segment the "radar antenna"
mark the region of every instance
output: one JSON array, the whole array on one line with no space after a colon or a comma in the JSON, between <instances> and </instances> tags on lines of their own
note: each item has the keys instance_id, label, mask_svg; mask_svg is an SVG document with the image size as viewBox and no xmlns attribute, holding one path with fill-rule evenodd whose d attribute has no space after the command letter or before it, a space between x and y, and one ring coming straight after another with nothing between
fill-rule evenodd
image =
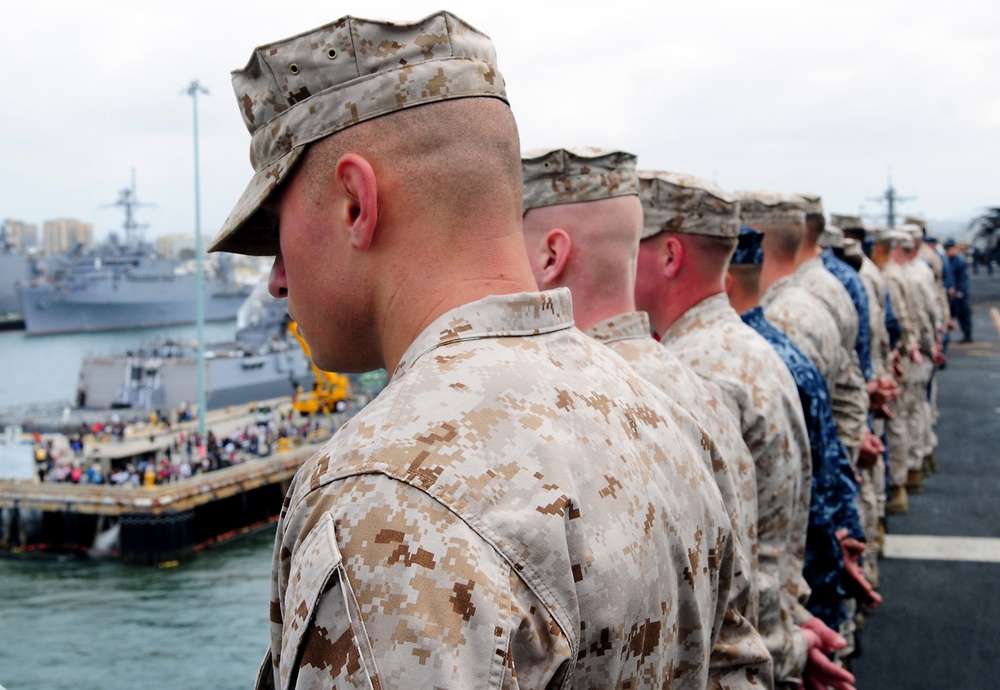
<instances>
[{"instance_id":1,"label":"radar antenna","mask_svg":"<svg viewBox=\"0 0 1000 690\"><path fill-rule=\"evenodd\" d=\"M894 228L896 223L896 207L899 203L917 198L912 196L902 196L898 195L893 185L891 177L891 167L888 172L888 181L887 188L880 197L869 197L869 200L885 204L886 208L885 219L886 217L886 225L890 228Z\"/></svg>"},{"instance_id":2,"label":"radar antenna","mask_svg":"<svg viewBox=\"0 0 1000 690\"><path fill-rule=\"evenodd\" d=\"M139 224L135 218L135 209L140 206L151 207L156 204L138 202L136 191L135 171L134 167L131 171L131 187L120 190L118 198L114 203L101 205L104 207L118 206L123 208L125 213L125 219L122 226L125 232L125 245L129 247L141 245L142 241L142 231L150 226L146 224Z\"/></svg>"}]
</instances>

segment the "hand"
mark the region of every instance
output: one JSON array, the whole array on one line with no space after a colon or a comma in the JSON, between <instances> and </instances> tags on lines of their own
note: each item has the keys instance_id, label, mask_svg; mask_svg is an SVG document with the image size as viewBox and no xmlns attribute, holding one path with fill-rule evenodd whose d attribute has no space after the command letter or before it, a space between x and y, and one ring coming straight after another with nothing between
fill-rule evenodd
<instances>
[{"instance_id":1,"label":"hand","mask_svg":"<svg viewBox=\"0 0 1000 690\"><path fill-rule=\"evenodd\" d=\"M874 380L867 382L867 387L869 398L869 408L874 411L882 407L900 395L898 385L891 377L885 376L881 376Z\"/></svg>"},{"instance_id":2,"label":"hand","mask_svg":"<svg viewBox=\"0 0 1000 690\"><path fill-rule=\"evenodd\" d=\"M920 352L918 347L914 346L909 352L909 356L910 360L916 364L921 364L923 361L923 357Z\"/></svg>"},{"instance_id":3,"label":"hand","mask_svg":"<svg viewBox=\"0 0 1000 690\"><path fill-rule=\"evenodd\" d=\"M941 366L946 362L947 358L940 346L936 342L933 348L932 361L935 366Z\"/></svg>"},{"instance_id":4,"label":"hand","mask_svg":"<svg viewBox=\"0 0 1000 690\"><path fill-rule=\"evenodd\" d=\"M902 356L898 350L893 350L892 367L892 373L896 380L898 380L904 377L906 372L902 364Z\"/></svg>"},{"instance_id":5,"label":"hand","mask_svg":"<svg viewBox=\"0 0 1000 690\"><path fill-rule=\"evenodd\" d=\"M808 649L807 661L803 676L803 685L808 690L854 690L855 679L853 675L833 662L826 656L846 646L846 640L828 627L818 618L813 618L801 625L802 633L807 643Z\"/></svg>"},{"instance_id":6,"label":"hand","mask_svg":"<svg viewBox=\"0 0 1000 690\"><path fill-rule=\"evenodd\" d=\"M862 469L869 469L874 466L880 455L884 452L885 447L881 440L873 434L870 430L866 430L866 435L860 447L857 465Z\"/></svg>"},{"instance_id":7,"label":"hand","mask_svg":"<svg viewBox=\"0 0 1000 690\"><path fill-rule=\"evenodd\" d=\"M872 411L875 417L884 419L888 421L894 419L894 415L888 407L883 405L883 406L873 410Z\"/></svg>"},{"instance_id":8,"label":"hand","mask_svg":"<svg viewBox=\"0 0 1000 690\"><path fill-rule=\"evenodd\" d=\"M876 608L882 603L883 598L870 584L864 574L859 561L866 548L865 544L848 536L848 529L840 529L835 533L840 543L847 578L846 587L848 595L857 599L860 606L868 610Z\"/></svg>"}]
</instances>

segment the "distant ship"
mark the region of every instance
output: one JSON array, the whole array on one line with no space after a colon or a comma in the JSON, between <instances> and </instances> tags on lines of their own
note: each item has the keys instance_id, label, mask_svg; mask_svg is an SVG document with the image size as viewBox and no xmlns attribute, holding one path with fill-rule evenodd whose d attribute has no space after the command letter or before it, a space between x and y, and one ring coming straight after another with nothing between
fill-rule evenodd
<instances>
[{"instance_id":1,"label":"distant ship","mask_svg":"<svg viewBox=\"0 0 1000 690\"><path fill-rule=\"evenodd\" d=\"M295 338L290 336L284 300L278 301L267 295L265 283L257 286L240 311L239 326L232 342L206 344L205 367L206 405L208 410L292 395L299 386L310 388L313 378L310 363ZM163 339L113 356L84 358L78 384L78 406L92 409L125 408L159 409L166 410L195 405L198 400L197 348L195 344Z\"/></svg>"},{"instance_id":2,"label":"distant ship","mask_svg":"<svg viewBox=\"0 0 1000 690\"><path fill-rule=\"evenodd\" d=\"M140 239L133 213L139 202L135 199L134 179L131 188L123 189L116 204L125 210L125 240L122 244L113 239L94 250L86 251L78 247L67 254L50 260L46 276L21 285L18 290L20 305L28 335L152 327L195 323L196 319L197 274L195 270L184 270L179 262L158 257L152 247ZM232 320L250 292L250 287L239 285L233 280L229 257L221 254L214 270L205 270L203 278L204 318L207 322Z\"/></svg>"},{"instance_id":3,"label":"distant ship","mask_svg":"<svg viewBox=\"0 0 1000 690\"><path fill-rule=\"evenodd\" d=\"M23 328L24 323L17 291L18 286L27 283L31 274L29 259L22 254L16 253L6 246L4 239L0 236L0 329Z\"/></svg>"}]
</instances>

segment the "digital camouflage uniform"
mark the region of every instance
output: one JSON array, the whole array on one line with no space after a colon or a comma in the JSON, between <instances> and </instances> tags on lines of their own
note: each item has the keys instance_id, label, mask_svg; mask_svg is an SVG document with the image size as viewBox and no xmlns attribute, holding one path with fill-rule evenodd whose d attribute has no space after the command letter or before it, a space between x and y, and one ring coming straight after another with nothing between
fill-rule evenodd
<instances>
[{"instance_id":1,"label":"digital camouflage uniform","mask_svg":"<svg viewBox=\"0 0 1000 690\"><path fill-rule=\"evenodd\" d=\"M825 381L818 368L789 338L766 319L764 309L757 307L741 315L742 320L768 341L788 367L796 383L805 416L811 451L813 472L808 534L805 554L804 575L812 590L807 605L808 610L835 630L845 621L841 602L845 595L843 587L844 563L836 531L844 527L855 539L865 539L856 505L858 488L847 452L840 442Z\"/></svg>"},{"instance_id":2,"label":"digital camouflage uniform","mask_svg":"<svg viewBox=\"0 0 1000 690\"><path fill-rule=\"evenodd\" d=\"M637 377L620 358L573 328L568 290L485 298L442 315L409 346L388 386L300 469L290 487L278 526L271 605L271 650L262 669L260 687L278 687L577 687L614 688L707 687L708 656L731 595L733 531L700 449L687 440L703 433L686 418L670 414L658 391ZM766 655L738 661L745 685L767 664Z\"/></svg>"},{"instance_id":3,"label":"digital camouflage uniform","mask_svg":"<svg viewBox=\"0 0 1000 690\"><path fill-rule=\"evenodd\" d=\"M872 373L875 378L891 377L892 348L886 323L888 303L888 288L884 277L876 265L867 257L862 254L862 264L858 273L868 297L871 346ZM881 453L872 468L860 470L863 478L861 495L863 527L867 535L877 535L881 518L885 515L886 455ZM876 541L868 541L873 556L866 559L868 580L877 586L876 564L879 545ZM872 421L872 429L875 436L882 438L885 433L886 422L884 418L875 417Z\"/></svg>"},{"instance_id":4,"label":"digital camouflage uniform","mask_svg":"<svg viewBox=\"0 0 1000 690\"><path fill-rule=\"evenodd\" d=\"M888 470L891 486L902 487L906 485L912 441L910 426L911 407L908 403L912 394L908 389L916 365L908 357L911 347L919 341L919 327L911 315L913 301L909 294L912 288L901 265L890 259L882 268L882 273L885 278L890 302L900 328L900 348L903 359L904 373L898 381L900 388L900 395L889 407L894 416L886 422L887 444L890 458Z\"/></svg>"},{"instance_id":5,"label":"digital camouflage uniform","mask_svg":"<svg viewBox=\"0 0 1000 690\"><path fill-rule=\"evenodd\" d=\"M713 440L719 452L712 469L737 533L742 535L743 550L747 555L747 573L752 579L757 557L757 514L756 473L753 458L743 439L739 423L724 400L722 391L710 381L701 377L672 354L652 337L648 317L645 312L632 312L602 321L587 330L587 335L606 345L625 359L635 371L678 403L680 407L697 415L697 420ZM742 614L756 625L757 617L756 591L750 605Z\"/></svg>"},{"instance_id":6,"label":"digital camouflage uniform","mask_svg":"<svg viewBox=\"0 0 1000 690\"><path fill-rule=\"evenodd\" d=\"M910 286L908 309L918 329L917 340L923 361L919 363L912 362L908 363L908 374L905 378L901 396L908 411L909 435L911 440L907 466L909 470L922 470L924 457L933 452L936 443L931 426L931 411L927 393L934 367L932 360L936 335L942 316L935 299L933 284L933 274L929 266L920 259L914 259L902 265L903 273Z\"/></svg>"},{"instance_id":7,"label":"digital camouflage uniform","mask_svg":"<svg viewBox=\"0 0 1000 690\"><path fill-rule=\"evenodd\" d=\"M759 629L774 659L775 680L786 682L798 677L805 665L806 643L795 621L794 601L809 591L802 574L802 561L796 557L803 553L808 513L811 470L809 443L802 410L791 375L771 346L743 322L722 293L705 299L690 309L662 335L662 343L676 356L722 389L739 420L744 438L754 458L757 472L759 563ZM801 534L801 539L793 543L793 535Z\"/></svg>"},{"instance_id":8,"label":"digital camouflage uniform","mask_svg":"<svg viewBox=\"0 0 1000 690\"><path fill-rule=\"evenodd\" d=\"M858 327L854 347L864 379L868 381L873 380L871 356L871 344L870 317L868 297L858 272L845 262L836 256L831 249L825 249L820 256L823 265L844 287L850 298L858 318Z\"/></svg>"},{"instance_id":9,"label":"digital camouflage uniform","mask_svg":"<svg viewBox=\"0 0 1000 690\"><path fill-rule=\"evenodd\" d=\"M632 312L594 325L587 334L621 353L656 353L653 382L675 416L687 418L689 427L704 429L704 461L714 477L734 527L733 589L744 595L732 598L709 660L708 686L729 688L772 684L770 671L759 668L761 659L769 656L757 629L757 598L754 586L754 570L756 559L756 504L755 469L736 422L720 402L721 394L670 355L652 339L646 314ZM526 218L533 209L557 207L548 218L572 238L577 234L575 210L589 210L609 198L638 195L638 180L633 153L595 147L536 149L522 154L523 206ZM607 258L623 278L627 276L635 246L641 229L633 223L608 220L604 226L595 229L607 238L618 237L622 252ZM632 281L622 281L606 288L599 296L584 289L584 299L632 299ZM601 250L584 242L573 247L587 266L588 252ZM587 311L587 303L575 304L578 315ZM577 284L571 279L566 286L575 291ZM757 676L745 672L748 665L757 672ZM561 217L560 209L570 213Z\"/></svg>"},{"instance_id":10,"label":"digital camouflage uniform","mask_svg":"<svg viewBox=\"0 0 1000 690\"><path fill-rule=\"evenodd\" d=\"M851 455L852 462L856 462L858 450L865 436L868 416L868 399L866 386L855 347L858 329L858 315L845 288L823 265L820 257L799 264L795 274L799 284L826 305L841 335L843 349L849 365L843 369L841 376L830 391L841 440Z\"/></svg>"},{"instance_id":11,"label":"digital camouflage uniform","mask_svg":"<svg viewBox=\"0 0 1000 690\"><path fill-rule=\"evenodd\" d=\"M843 350L841 337L825 306L815 297L797 283L799 277L794 273L783 277L771 284L761 297L760 304L768 321L791 338L796 345L820 370L829 390L842 377L844 368L850 363Z\"/></svg>"}]
</instances>

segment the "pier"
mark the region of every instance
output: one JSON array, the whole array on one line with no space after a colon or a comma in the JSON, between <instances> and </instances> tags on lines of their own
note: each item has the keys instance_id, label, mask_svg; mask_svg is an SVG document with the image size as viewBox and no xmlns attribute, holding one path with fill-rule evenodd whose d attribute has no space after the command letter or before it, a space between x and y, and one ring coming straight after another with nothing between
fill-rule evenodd
<instances>
[{"instance_id":1,"label":"pier","mask_svg":"<svg viewBox=\"0 0 1000 690\"><path fill-rule=\"evenodd\" d=\"M142 486L25 480L0 481L0 552L18 556L51 553L116 558L132 564L171 566L190 559L205 548L276 521L291 479L297 470L356 409L343 413L308 419L315 424L308 435L283 436L262 451L263 456L241 453L233 465L155 484L153 473L143 479ZM161 424L131 424L121 438L88 438L74 462L100 467L105 478L126 466L146 462L153 468L171 464L170 451L179 435L193 433L197 420L170 426ZM286 397L257 404L209 412L207 428L219 438L257 423L262 410L277 410L290 402ZM296 414L296 423L306 421Z\"/></svg>"},{"instance_id":2,"label":"pier","mask_svg":"<svg viewBox=\"0 0 1000 690\"><path fill-rule=\"evenodd\" d=\"M141 488L55 483L0 483L0 509L4 514L0 548L15 555L39 552L76 553L120 558L124 562L149 565L172 565L194 557L203 548L266 525L277 519L289 481L297 469L321 444L304 445L286 453L241 464L162 485Z\"/></svg>"}]
</instances>

